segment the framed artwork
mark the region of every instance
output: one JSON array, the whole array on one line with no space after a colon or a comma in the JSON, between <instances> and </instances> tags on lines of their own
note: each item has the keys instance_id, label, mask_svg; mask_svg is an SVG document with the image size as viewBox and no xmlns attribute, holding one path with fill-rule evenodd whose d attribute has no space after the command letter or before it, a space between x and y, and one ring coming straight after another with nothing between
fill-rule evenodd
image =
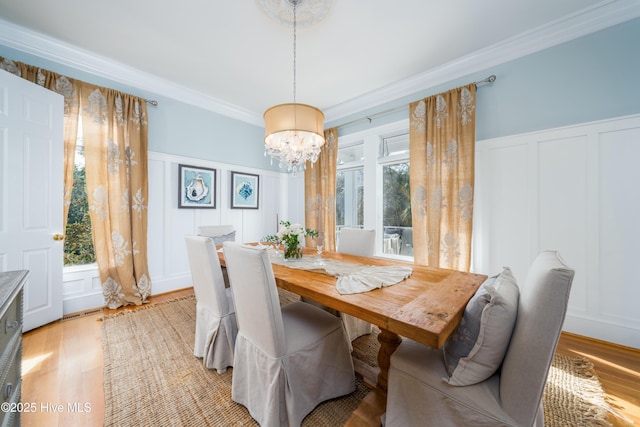
<instances>
[{"instance_id":1,"label":"framed artwork","mask_svg":"<svg viewBox=\"0 0 640 427\"><path fill-rule=\"evenodd\" d=\"M258 209L259 199L259 175L235 172L231 171L231 208L240 209Z\"/></svg>"},{"instance_id":2,"label":"framed artwork","mask_svg":"<svg viewBox=\"0 0 640 427\"><path fill-rule=\"evenodd\" d=\"M179 164L179 195L178 208L215 208L216 196L216 170L208 168Z\"/></svg>"}]
</instances>

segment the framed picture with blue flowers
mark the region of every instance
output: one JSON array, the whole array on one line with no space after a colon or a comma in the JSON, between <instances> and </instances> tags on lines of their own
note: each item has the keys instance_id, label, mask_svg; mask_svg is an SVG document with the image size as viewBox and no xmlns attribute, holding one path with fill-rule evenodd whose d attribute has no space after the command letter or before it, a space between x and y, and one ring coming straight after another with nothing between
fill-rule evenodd
<instances>
[{"instance_id":1,"label":"framed picture with blue flowers","mask_svg":"<svg viewBox=\"0 0 640 427\"><path fill-rule=\"evenodd\" d=\"M236 209L258 209L259 205L259 175L236 172L231 171L231 208Z\"/></svg>"},{"instance_id":2,"label":"framed picture with blue flowers","mask_svg":"<svg viewBox=\"0 0 640 427\"><path fill-rule=\"evenodd\" d=\"M179 193L178 208L216 208L216 169L179 164Z\"/></svg>"}]
</instances>

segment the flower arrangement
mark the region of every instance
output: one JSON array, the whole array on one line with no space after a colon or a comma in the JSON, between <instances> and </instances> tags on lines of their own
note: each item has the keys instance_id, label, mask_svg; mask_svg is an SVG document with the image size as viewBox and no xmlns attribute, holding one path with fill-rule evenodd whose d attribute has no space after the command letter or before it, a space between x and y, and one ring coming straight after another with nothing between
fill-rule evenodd
<instances>
[{"instance_id":1,"label":"flower arrangement","mask_svg":"<svg viewBox=\"0 0 640 427\"><path fill-rule=\"evenodd\" d=\"M300 259L302 256L302 249L300 246L300 239L303 237L317 237L319 232L306 228L299 224L293 224L289 221L280 221L281 229L274 235L267 236L262 240L267 242L282 243L284 244L284 259Z\"/></svg>"}]
</instances>

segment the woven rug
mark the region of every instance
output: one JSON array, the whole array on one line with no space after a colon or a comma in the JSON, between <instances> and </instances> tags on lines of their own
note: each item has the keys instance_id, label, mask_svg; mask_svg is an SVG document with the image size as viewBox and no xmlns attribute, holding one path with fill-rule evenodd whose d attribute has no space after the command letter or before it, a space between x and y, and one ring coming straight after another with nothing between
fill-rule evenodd
<instances>
[{"instance_id":1,"label":"woven rug","mask_svg":"<svg viewBox=\"0 0 640 427\"><path fill-rule=\"evenodd\" d=\"M196 359L193 354L195 323L195 298L188 297L163 303L145 306L136 310L126 311L104 318L102 330L104 358L105 426L150 426L257 426L245 407L231 400L231 388L232 368L222 375L203 367L202 359ZM357 379L356 390L352 394L322 403L303 420L303 426L336 426L343 425L367 393L367 387Z\"/></svg>"},{"instance_id":2,"label":"woven rug","mask_svg":"<svg viewBox=\"0 0 640 427\"><path fill-rule=\"evenodd\" d=\"M105 426L253 426L257 425L244 407L231 400L231 368L223 376L203 367L202 361L192 355L195 325L195 298L187 297L105 317L103 323ZM607 422L608 407L601 386L588 360L556 356L553 361L544 395L545 425L554 427L595 426L611 425ZM350 395L324 402L305 418L302 426L342 426L367 393L367 387L357 379L357 390ZM377 332L354 341L354 356L372 366L377 366ZM281 304L298 298L285 292L281 296Z\"/></svg>"},{"instance_id":3,"label":"woven rug","mask_svg":"<svg viewBox=\"0 0 640 427\"><path fill-rule=\"evenodd\" d=\"M606 401L603 389L593 369L593 364L585 358L571 358L566 356L556 355L553 360L548 377L543 397L543 402L545 413L545 427L575 427L612 426L608 419L612 409ZM378 330L374 326L374 333L368 336L361 337L353 342L354 351L352 356L372 366L378 366L376 357L379 346L377 339Z\"/></svg>"}]
</instances>

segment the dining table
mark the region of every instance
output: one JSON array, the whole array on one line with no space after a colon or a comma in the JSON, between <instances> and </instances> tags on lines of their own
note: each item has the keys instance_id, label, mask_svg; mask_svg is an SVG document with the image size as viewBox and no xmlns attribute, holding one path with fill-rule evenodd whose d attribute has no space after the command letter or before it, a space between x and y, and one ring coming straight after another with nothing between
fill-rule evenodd
<instances>
[{"instance_id":1,"label":"dining table","mask_svg":"<svg viewBox=\"0 0 640 427\"><path fill-rule=\"evenodd\" d=\"M434 348L440 348L461 321L467 303L486 279L486 275L421 265L388 258L358 256L331 251L322 251L322 260L334 260L342 263L367 266L402 266L411 268L410 275L397 283L363 292L346 294L340 293L336 285L337 277L324 273L322 268L300 269L295 262L272 262L276 286L340 312L348 314L371 323L379 328L378 340L380 344L378 359L377 388L386 393L390 357L404 337ZM318 257L314 248L303 248L303 258ZM223 251L218 251L221 267L226 267Z\"/></svg>"}]
</instances>

